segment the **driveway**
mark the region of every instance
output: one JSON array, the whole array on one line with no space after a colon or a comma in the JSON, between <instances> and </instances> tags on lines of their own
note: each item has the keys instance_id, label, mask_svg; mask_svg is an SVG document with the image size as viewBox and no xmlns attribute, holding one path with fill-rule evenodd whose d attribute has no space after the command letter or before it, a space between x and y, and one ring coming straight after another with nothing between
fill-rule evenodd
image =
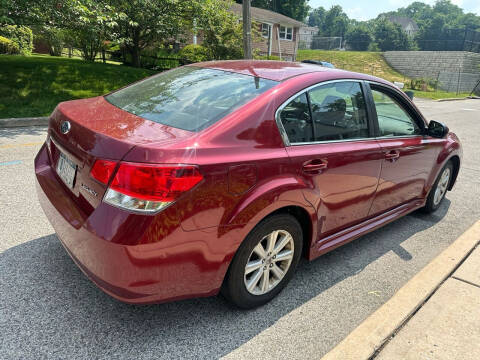
<instances>
[{"instance_id":1,"label":"driveway","mask_svg":"<svg viewBox=\"0 0 480 360\"><path fill-rule=\"evenodd\" d=\"M446 123L460 138L464 146L464 161L456 186L436 214L426 215L416 212L309 263L302 261L292 282L275 300L263 307L250 311L241 311L233 308L221 297L189 300L159 305L137 306L120 303L97 289L79 270L65 252L37 203L34 186L33 159L45 137L47 130L38 128L16 129L0 129L0 247L0 347L0 359L68 358L73 359L96 358L142 359L175 358L216 358L227 355L240 358L262 354L264 358L284 357L289 358L321 357L390 297L406 282L480 217L480 188L479 184L480 168L478 161L480 122L480 99L449 102L417 101L427 118Z\"/></svg>"}]
</instances>

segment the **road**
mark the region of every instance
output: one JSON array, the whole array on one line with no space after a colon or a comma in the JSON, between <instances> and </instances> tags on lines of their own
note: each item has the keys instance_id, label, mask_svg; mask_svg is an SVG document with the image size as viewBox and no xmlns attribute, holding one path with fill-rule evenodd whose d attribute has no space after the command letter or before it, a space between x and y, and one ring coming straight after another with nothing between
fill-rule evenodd
<instances>
[{"instance_id":1,"label":"road","mask_svg":"<svg viewBox=\"0 0 480 360\"><path fill-rule=\"evenodd\" d=\"M416 212L309 263L305 261L301 263L293 280L280 296L264 307L250 311L235 310L221 297L188 300L174 303L146 306L127 305L110 298L86 279L64 251L38 205L34 188L33 159L45 137L47 130L40 128L0 129L0 284L0 359L83 358L151 359L156 358L216 358L227 355L239 358L248 356L297 358L320 357L333 347L370 314L391 297L396 291L480 217L480 197L478 152L480 148L480 99L451 102L417 101L428 118L446 123L459 136L464 146L464 161L456 186L436 214L426 215Z\"/></svg>"}]
</instances>

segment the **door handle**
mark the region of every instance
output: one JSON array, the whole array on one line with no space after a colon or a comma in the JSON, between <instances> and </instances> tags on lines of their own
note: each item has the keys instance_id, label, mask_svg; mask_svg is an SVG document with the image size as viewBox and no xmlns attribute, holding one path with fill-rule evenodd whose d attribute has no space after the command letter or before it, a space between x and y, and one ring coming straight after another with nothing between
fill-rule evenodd
<instances>
[{"instance_id":1,"label":"door handle","mask_svg":"<svg viewBox=\"0 0 480 360\"><path fill-rule=\"evenodd\" d=\"M311 160L304 163L302 168L304 172L309 173L314 173L318 172L327 168L327 161L326 161L319 159L313 159L315 160Z\"/></svg>"},{"instance_id":2,"label":"door handle","mask_svg":"<svg viewBox=\"0 0 480 360\"><path fill-rule=\"evenodd\" d=\"M400 156L400 152L397 150L392 150L386 153L385 154L385 159L392 162L397 161Z\"/></svg>"}]
</instances>

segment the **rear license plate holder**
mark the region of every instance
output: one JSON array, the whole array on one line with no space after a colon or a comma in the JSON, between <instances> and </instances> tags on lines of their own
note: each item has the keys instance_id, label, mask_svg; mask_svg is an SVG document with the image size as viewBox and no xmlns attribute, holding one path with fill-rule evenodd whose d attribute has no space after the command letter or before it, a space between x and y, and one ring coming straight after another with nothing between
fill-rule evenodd
<instances>
[{"instance_id":1,"label":"rear license plate holder","mask_svg":"<svg viewBox=\"0 0 480 360\"><path fill-rule=\"evenodd\" d=\"M60 152L59 157L56 168L57 173L61 179L71 190L74 186L77 171L77 167L73 161L69 159L66 155Z\"/></svg>"}]
</instances>

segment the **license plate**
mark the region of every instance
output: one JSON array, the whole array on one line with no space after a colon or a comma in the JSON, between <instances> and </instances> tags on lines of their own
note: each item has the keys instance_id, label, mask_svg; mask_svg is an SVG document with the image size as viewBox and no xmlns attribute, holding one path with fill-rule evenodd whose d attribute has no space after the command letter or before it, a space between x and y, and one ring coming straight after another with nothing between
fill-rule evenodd
<instances>
[{"instance_id":1,"label":"license plate","mask_svg":"<svg viewBox=\"0 0 480 360\"><path fill-rule=\"evenodd\" d=\"M56 170L59 176L65 184L73 189L76 172L76 166L67 156L60 152L59 161L58 159Z\"/></svg>"}]
</instances>

